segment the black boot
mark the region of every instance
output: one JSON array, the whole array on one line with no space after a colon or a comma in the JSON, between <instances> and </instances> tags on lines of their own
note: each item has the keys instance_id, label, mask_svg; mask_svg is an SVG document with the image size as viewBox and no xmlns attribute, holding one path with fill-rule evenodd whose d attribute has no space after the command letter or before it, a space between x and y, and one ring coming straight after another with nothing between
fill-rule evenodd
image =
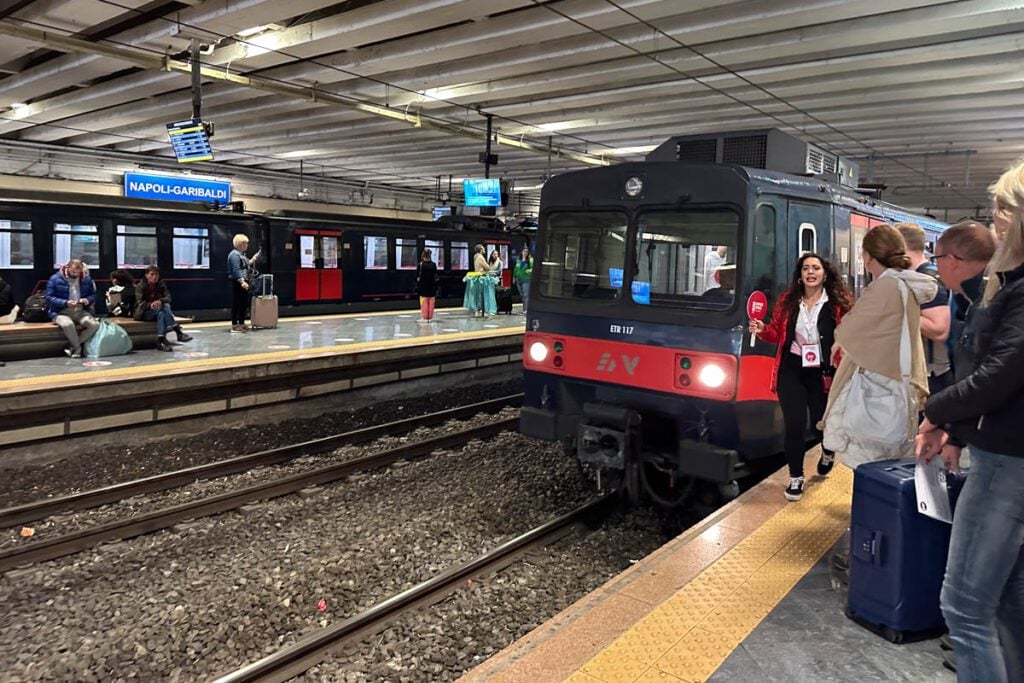
<instances>
[{"instance_id":1,"label":"black boot","mask_svg":"<svg viewBox=\"0 0 1024 683\"><path fill-rule=\"evenodd\" d=\"M179 324L173 328L177 336L178 341L181 343L186 343L193 340L193 337L185 333Z\"/></svg>"},{"instance_id":2,"label":"black boot","mask_svg":"<svg viewBox=\"0 0 1024 683\"><path fill-rule=\"evenodd\" d=\"M156 348L161 351L169 352L174 351L172 347L167 341L165 336L159 336L158 341Z\"/></svg>"}]
</instances>

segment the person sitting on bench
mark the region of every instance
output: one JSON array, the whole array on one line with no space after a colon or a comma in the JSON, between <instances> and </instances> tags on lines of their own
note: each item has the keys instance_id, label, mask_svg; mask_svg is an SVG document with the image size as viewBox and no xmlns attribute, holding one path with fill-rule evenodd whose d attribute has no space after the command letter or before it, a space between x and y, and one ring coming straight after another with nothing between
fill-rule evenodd
<instances>
[{"instance_id":1,"label":"person sitting on bench","mask_svg":"<svg viewBox=\"0 0 1024 683\"><path fill-rule=\"evenodd\" d=\"M21 308L13 303L12 286L0 276L0 324L13 324L16 320Z\"/></svg>"},{"instance_id":2,"label":"person sitting on bench","mask_svg":"<svg viewBox=\"0 0 1024 683\"><path fill-rule=\"evenodd\" d=\"M167 330L173 330L176 334L179 342L187 342L192 340L192 336L185 334L180 325L176 323L175 317L170 307L171 297L166 283L161 279L159 266L151 265L146 267L144 280L137 285L135 291L136 308L134 318L138 320L152 321L156 320L157 324L158 338L157 349L168 352L173 350L166 338Z\"/></svg>"},{"instance_id":3,"label":"person sitting on bench","mask_svg":"<svg viewBox=\"0 0 1024 683\"><path fill-rule=\"evenodd\" d=\"M82 354L82 345L99 329L99 322L92 314L92 309L95 303L96 288L82 260L73 259L51 276L47 283L45 294L49 318L60 327L69 343L65 348L65 354L72 358L80 358Z\"/></svg>"}]
</instances>

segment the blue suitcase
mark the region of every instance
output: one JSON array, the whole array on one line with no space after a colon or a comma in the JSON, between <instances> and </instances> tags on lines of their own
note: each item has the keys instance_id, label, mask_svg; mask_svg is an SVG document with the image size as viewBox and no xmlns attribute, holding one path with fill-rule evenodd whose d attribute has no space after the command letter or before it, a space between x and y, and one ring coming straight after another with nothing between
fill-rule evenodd
<instances>
[{"instance_id":1,"label":"blue suitcase","mask_svg":"<svg viewBox=\"0 0 1024 683\"><path fill-rule=\"evenodd\" d=\"M913 461L889 460L864 464L855 469L852 505L849 592L847 616L894 643L932 637L945 630L939 602L952 526L921 514L917 510ZM953 504L964 481L964 476L949 476L946 481Z\"/></svg>"}]
</instances>

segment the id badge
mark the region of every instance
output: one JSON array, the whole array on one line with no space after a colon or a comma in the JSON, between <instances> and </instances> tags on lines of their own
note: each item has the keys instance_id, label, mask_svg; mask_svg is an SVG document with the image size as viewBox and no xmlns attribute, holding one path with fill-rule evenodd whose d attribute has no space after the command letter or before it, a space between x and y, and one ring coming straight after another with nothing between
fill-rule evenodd
<instances>
[{"instance_id":1,"label":"id badge","mask_svg":"<svg viewBox=\"0 0 1024 683\"><path fill-rule=\"evenodd\" d=\"M802 367L808 368L811 367L821 367L821 355L820 344L802 344L801 349Z\"/></svg>"}]
</instances>

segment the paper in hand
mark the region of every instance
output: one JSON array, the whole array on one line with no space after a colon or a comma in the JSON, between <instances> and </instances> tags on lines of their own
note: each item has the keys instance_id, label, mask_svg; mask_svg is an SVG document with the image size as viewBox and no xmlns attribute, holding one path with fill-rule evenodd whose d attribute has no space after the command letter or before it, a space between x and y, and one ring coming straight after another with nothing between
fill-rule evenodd
<instances>
[{"instance_id":1,"label":"paper in hand","mask_svg":"<svg viewBox=\"0 0 1024 683\"><path fill-rule=\"evenodd\" d=\"M940 457L934 457L928 464L919 459L916 464L915 473L915 489L917 498L918 512L925 515L947 523L952 523L952 513L946 481L948 473Z\"/></svg>"}]
</instances>

